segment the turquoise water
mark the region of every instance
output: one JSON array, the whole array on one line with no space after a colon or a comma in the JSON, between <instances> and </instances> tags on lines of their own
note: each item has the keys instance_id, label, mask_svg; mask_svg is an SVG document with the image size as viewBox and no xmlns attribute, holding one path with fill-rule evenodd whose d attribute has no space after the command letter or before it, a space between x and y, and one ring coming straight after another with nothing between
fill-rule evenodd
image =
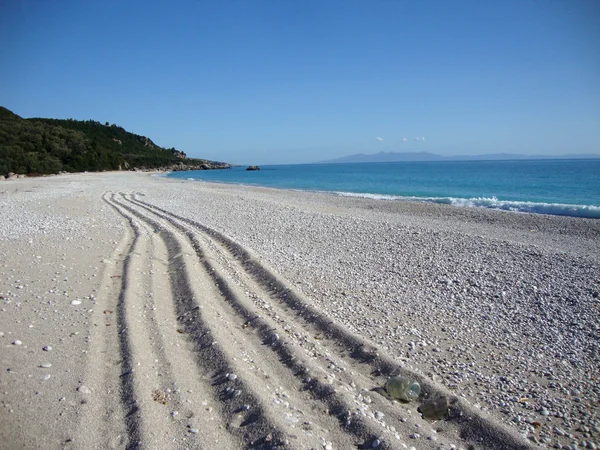
<instances>
[{"instance_id":1,"label":"turquoise water","mask_svg":"<svg viewBox=\"0 0 600 450\"><path fill-rule=\"evenodd\" d=\"M412 200L450 204L467 207L482 207L527 212L583 217L600 218L600 159L594 160L544 160L412 162L339 164L282 165L262 166L260 171L246 171L244 166L225 170L176 172L167 176L175 178L299 190L329 192L341 195L361 196L384 200Z\"/></svg>"}]
</instances>

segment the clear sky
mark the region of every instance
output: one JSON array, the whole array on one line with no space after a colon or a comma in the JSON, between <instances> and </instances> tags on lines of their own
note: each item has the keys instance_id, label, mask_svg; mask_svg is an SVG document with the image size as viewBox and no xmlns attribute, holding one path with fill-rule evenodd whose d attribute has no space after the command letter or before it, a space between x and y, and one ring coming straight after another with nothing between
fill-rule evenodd
<instances>
[{"instance_id":1,"label":"clear sky","mask_svg":"<svg viewBox=\"0 0 600 450\"><path fill-rule=\"evenodd\" d=\"M600 0L317 0L264 1L140 0L0 0L0 104L23 117L70 118L115 123L130 131L147 136L163 147L176 147L191 156L243 164L297 163L312 162L353 154L386 151L427 151L444 155L506 152L532 154L600 153Z\"/></svg>"}]
</instances>

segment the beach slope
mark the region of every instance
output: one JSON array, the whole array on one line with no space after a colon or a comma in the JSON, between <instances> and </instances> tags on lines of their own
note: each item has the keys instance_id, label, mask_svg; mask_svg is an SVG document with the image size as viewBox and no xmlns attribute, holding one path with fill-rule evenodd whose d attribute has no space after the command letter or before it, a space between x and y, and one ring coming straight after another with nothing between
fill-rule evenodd
<instances>
[{"instance_id":1,"label":"beach slope","mask_svg":"<svg viewBox=\"0 0 600 450\"><path fill-rule=\"evenodd\" d=\"M292 449L405 448L533 448L537 445L598 445L599 290L600 228L598 221L342 197L182 181L134 173L114 172L13 180L0 183L0 253L0 348L0 448L288 448ZM404 403L388 396L384 388L389 376L403 375L421 383L418 400ZM435 413L421 415L435 401Z\"/></svg>"}]
</instances>

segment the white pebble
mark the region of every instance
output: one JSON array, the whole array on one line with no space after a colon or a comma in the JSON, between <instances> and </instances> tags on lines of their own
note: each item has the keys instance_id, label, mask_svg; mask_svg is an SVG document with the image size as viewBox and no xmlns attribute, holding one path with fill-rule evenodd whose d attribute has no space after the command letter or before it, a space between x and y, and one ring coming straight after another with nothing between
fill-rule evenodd
<instances>
[{"instance_id":1,"label":"white pebble","mask_svg":"<svg viewBox=\"0 0 600 450\"><path fill-rule=\"evenodd\" d=\"M22 345L22 341L18 340L15 340L13 343L13 345L19 346Z\"/></svg>"},{"instance_id":2,"label":"white pebble","mask_svg":"<svg viewBox=\"0 0 600 450\"><path fill-rule=\"evenodd\" d=\"M77 306L75 305L80 305L82 302L79 300L73 300L71 303L71 304Z\"/></svg>"}]
</instances>

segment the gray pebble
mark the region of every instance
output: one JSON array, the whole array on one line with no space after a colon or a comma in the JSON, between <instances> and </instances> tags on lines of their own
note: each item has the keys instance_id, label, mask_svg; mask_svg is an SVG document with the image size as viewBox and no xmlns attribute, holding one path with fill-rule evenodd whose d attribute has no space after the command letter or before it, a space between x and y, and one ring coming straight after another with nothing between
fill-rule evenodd
<instances>
[{"instance_id":1,"label":"gray pebble","mask_svg":"<svg viewBox=\"0 0 600 450\"><path fill-rule=\"evenodd\" d=\"M91 394L92 391L86 386L85 385L81 385L77 390L81 393L84 394Z\"/></svg>"}]
</instances>

